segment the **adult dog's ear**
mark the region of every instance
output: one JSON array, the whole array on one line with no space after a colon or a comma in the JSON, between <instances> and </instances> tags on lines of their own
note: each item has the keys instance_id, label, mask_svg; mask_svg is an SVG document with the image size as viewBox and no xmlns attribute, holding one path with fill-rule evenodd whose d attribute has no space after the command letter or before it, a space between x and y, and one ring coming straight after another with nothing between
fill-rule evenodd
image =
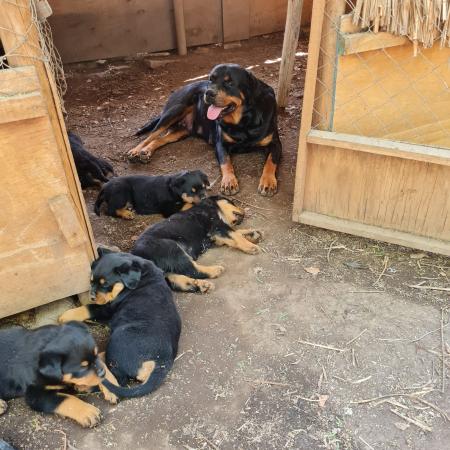
<instances>
[{"instance_id":1,"label":"adult dog's ear","mask_svg":"<svg viewBox=\"0 0 450 450\"><path fill-rule=\"evenodd\" d=\"M139 283L141 276L141 266L139 262L134 260L130 263L125 263L120 266L115 268L115 272L119 274L124 285L129 289L135 289Z\"/></svg>"},{"instance_id":2,"label":"adult dog's ear","mask_svg":"<svg viewBox=\"0 0 450 450\"><path fill-rule=\"evenodd\" d=\"M51 351L45 351L40 355L39 362L39 373L45 378L52 381L57 383L61 381L63 377L61 365L62 365L62 355L56 353L50 350Z\"/></svg>"}]
</instances>

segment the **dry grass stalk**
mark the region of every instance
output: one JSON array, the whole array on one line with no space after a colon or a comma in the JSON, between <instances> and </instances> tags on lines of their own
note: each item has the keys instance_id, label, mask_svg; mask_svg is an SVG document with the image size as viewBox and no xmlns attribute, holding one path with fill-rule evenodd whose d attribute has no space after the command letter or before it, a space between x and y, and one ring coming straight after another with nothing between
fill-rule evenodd
<instances>
[{"instance_id":1,"label":"dry grass stalk","mask_svg":"<svg viewBox=\"0 0 450 450\"><path fill-rule=\"evenodd\" d=\"M424 431L431 432L432 428L417 419L414 419L404 415L392 408L391 407L390 411L407 422L411 424L413 424Z\"/></svg>"}]
</instances>

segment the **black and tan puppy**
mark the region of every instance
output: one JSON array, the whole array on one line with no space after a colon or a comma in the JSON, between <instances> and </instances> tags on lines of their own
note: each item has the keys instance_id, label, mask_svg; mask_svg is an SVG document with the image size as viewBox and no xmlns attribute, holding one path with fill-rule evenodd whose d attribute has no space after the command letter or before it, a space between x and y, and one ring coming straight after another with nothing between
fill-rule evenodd
<instances>
[{"instance_id":1,"label":"black and tan puppy","mask_svg":"<svg viewBox=\"0 0 450 450\"><path fill-rule=\"evenodd\" d=\"M171 290L167 285L162 271L155 266L152 262L127 253L115 253L105 249L99 249L100 258L92 263L91 294L96 303L66 311L59 319L63 323L68 321L92 319L108 323L112 330L106 351L106 363L121 386L113 379L106 377L103 383L112 393L121 397L136 397L145 395L153 391L161 384L171 368L176 357L181 329L181 321L174 303ZM138 380L141 384L133 388L122 387L130 378Z\"/></svg>"},{"instance_id":2,"label":"black and tan puppy","mask_svg":"<svg viewBox=\"0 0 450 450\"><path fill-rule=\"evenodd\" d=\"M88 388L99 387L110 401L115 402L116 398L103 388L101 384L105 375L105 366L98 356L95 342L85 325L78 322L70 322L62 326L48 325L33 330L17 327L0 330L0 414L6 411L6 400L24 396L27 404L34 410L46 413L54 413L74 420L84 427L96 426L100 419L100 410L70 394L70 390L80 388L84 391Z\"/></svg>"},{"instance_id":3,"label":"black and tan puppy","mask_svg":"<svg viewBox=\"0 0 450 450\"><path fill-rule=\"evenodd\" d=\"M168 143L175 142L187 136L196 136L202 138L214 146L222 174L221 193L232 195L239 191L239 187L230 158L230 154L259 150L265 152L265 163L258 190L262 196L271 196L277 192L276 172L281 158L282 147L278 132L276 99L273 89L243 68L235 64L220 64L211 71L208 81L198 81L182 87L170 95L161 115L148 123L138 131L137 135L149 133L146 139L128 153L129 158L137 158L145 162L160 147Z\"/></svg>"},{"instance_id":4,"label":"black and tan puppy","mask_svg":"<svg viewBox=\"0 0 450 450\"><path fill-rule=\"evenodd\" d=\"M90 187L97 187L108 181L110 175L114 175L113 167L105 160L95 156L86 150L82 141L77 135L69 131L68 134L69 141L73 156L77 171L81 186L84 189Z\"/></svg>"},{"instance_id":5,"label":"black and tan puppy","mask_svg":"<svg viewBox=\"0 0 450 450\"><path fill-rule=\"evenodd\" d=\"M209 185L208 177L200 170L184 171L176 174L161 176L126 176L114 178L103 186L95 203L94 210L96 214L100 216L100 207L104 201L107 205L106 214L112 216L127 219L134 219L134 212L128 208L132 208L137 214L161 214L166 218L189 204L199 203L206 195L206 189Z\"/></svg>"},{"instance_id":6,"label":"black and tan puppy","mask_svg":"<svg viewBox=\"0 0 450 450\"><path fill-rule=\"evenodd\" d=\"M235 230L235 226L241 223L244 217L244 211L236 206L231 200L221 196L211 196L189 209L175 214L165 220L151 226L141 234L134 246L132 253L152 261L164 272L169 283L173 289L192 292L206 292L215 286L205 279L218 277L225 269L219 265L207 266L201 265L196 262L199 256L214 245L225 245L242 251L249 254L256 254L261 250L256 244L261 239L262 235L259 231L248 229Z\"/></svg>"}]
</instances>

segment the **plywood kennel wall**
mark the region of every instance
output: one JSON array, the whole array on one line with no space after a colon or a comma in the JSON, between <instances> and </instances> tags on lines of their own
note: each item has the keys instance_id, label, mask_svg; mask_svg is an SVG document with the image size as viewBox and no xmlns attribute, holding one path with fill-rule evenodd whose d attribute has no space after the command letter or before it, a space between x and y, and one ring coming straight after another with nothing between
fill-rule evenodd
<instances>
[{"instance_id":1,"label":"plywood kennel wall","mask_svg":"<svg viewBox=\"0 0 450 450\"><path fill-rule=\"evenodd\" d=\"M42 24L37 17L36 4L27 0L9 0L0 4L0 37L5 53L0 58L0 176L2 182L2 212L0 216L0 275L2 282L2 290L0 298L0 317L11 315L70 295L79 294L89 290L90 263L95 253L92 234L67 137L57 90L50 66L51 54L42 39Z\"/></svg>"},{"instance_id":2,"label":"plywood kennel wall","mask_svg":"<svg viewBox=\"0 0 450 450\"><path fill-rule=\"evenodd\" d=\"M354 8L377 0L350 1L340 0L314 0L305 91L301 127L293 215L295 221L429 251L450 255L450 56L448 19L437 10L432 30L408 31L407 24L403 24L408 36L393 33L382 9L376 9L375 19L361 27L362 18L354 14L370 14L365 8L355 13ZM421 27L430 25L418 19L412 22ZM420 41L421 37L432 33L428 42ZM432 2L438 9L443 2Z\"/></svg>"}]
</instances>

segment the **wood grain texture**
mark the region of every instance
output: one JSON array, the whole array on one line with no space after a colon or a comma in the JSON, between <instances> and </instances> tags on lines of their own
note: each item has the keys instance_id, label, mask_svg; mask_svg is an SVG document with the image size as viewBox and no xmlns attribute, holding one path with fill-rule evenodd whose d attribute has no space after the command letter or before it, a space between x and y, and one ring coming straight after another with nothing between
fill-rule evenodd
<instances>
[{"instance_id":1,"label":"wood grain texture","mask_svg":"<svg viewBox=\"0 0 450 450\"><path fill-rule=\"evenodd\" d=\"M250 37L250 23L251 19L250 12L250 0L241 0L237 2L236 0L222 0L223 28L224 38L224 42L230 42L247 39Z\"/></svg>"},{"instance_id":2,"label":"wood grain texture","mask_svg":"<svg viewBox=\"0 0 450 450\"><path fill-rule=\"evenodd\" d=\"M321 145L309 144L308 166L305 183L304 211L316 213L378 227L446 241L450 241L450 167L393 157L373 154Z\"/></svg>"},{"instance_id":3,"label":"wood grain texture","mask_svg":"<svg viewBox=\"0 0 450 450\"><path fill-rule=\"evenodd\" d=\"M398 36L390 33L384 32L375 33L371 32L363 32L358 33L342 35L339 44L338 53L341 55L348 55L368 51L404 45L410 43L410 40L405 36Z\"/></svg>"}]
</instances>

